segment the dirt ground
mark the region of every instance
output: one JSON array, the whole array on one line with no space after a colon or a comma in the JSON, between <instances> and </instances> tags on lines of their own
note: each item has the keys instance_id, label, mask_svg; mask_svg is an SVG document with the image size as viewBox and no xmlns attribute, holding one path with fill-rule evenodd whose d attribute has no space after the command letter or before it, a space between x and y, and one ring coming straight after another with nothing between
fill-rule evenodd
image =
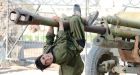
<instances>
[{"instance_id":1,"label":"dirt ground","mask_svg":"<svg viewBox=\"0 0 140 75\"><path fill-rule=\"evenodd\" d=\"M47 69L43 71L43 72L37 69L36 68L34 64L32 64L28 66L23 66L15 65L5 68L0 68L0 75L22 75L20 74L29 75L39 75L37 74L46 75L58 75L58 73L59 65L54 64L51 66L49 66L51 67Z\"/></svg>"},{"instance_id":2,"label":"dirt ground","mask_svg":"<svg viewBox=\"0 0 140 75\"><path fill-rule=\"evenodd\" d=\"M22 75L20 74L27 75L40 75L38 74L43 75L60 75L58 74L59 72L59 65L55 64L53 64L47 69L43 71L43 72L37 69L36 68L34 64L30 65L25 67L26 66L16 66L18 65L7 67L9 68L0 68L0 75ZM82 75L84 75L83 73Z\"/></svg>"}]
</instances>

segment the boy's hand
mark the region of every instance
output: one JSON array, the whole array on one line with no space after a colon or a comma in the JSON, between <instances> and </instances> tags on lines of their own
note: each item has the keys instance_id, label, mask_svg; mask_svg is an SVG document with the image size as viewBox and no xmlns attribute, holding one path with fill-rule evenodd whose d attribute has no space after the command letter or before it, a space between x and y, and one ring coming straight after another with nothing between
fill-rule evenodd
<instances>
[{"instance_id":1,"label":"boy's hand","mask_svg":"<svg viewBox=\"0 0 140 75\"><path fill-rule=\"evenodd\" d=\"M54 16L53 19L58 22L59 22L59 30L64 30L63 22L62 19L61 20L58 16Z\"/></svg>"},{"instance_id":2,"label":"boy's hand","mask_svg":"<svg viewBox=\"0 0 140 75\"><path fill-rule=\"evenodd\" d=\"M59 25L62 26L63 26L63 22L61 18L57 16L54 16L53 19L58 22L59 22Z\"/></svg>"},{"instance_id":3,"label":"boy's hand","mask_svg":"<svg viewBox=\"0 0 140 75\"><path fill-rule=\"evenodd\" d=\"M56 16L51 17L56 21L59 22L60 21L60 17Z\"/></svg>"}]
</instances>

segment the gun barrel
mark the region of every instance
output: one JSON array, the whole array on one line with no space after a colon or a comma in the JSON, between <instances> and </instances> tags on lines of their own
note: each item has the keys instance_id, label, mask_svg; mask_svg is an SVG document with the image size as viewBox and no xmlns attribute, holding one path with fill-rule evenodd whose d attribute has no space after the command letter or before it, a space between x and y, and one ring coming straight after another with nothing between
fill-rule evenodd
<instances>
[{"instance_id":1,"label":"gun barrel","mask_svg":"<svg viewBox=\"0 0 140 75\"><path fill-rule=\"evenodd\" d=\"M133 19L135 18L130 19L126 18L125 19L118 16L106 16L108 17L104 17L109 24L115 25L128 27L140 29L140 21L138 20Z\"/></svg>"},{"instance_id":2,"label":"gun barrel","mask_svg":"<svg viewBox=\"0 0 140 75\"><path fill-rule=\"evenodd\" d=\"M26 10L20 9L18 8L10 12L10 17L9 15L10 20L14 22L16 24L24 25L29 24L39 25L40 24L50 26L58 26L58 22L55 21L55 20L45 17L40 16L37 14L32 13Z\"/></svg>"},{"instance_id":3,"label":"gun barrel","mask_svg":"<svg viewBox=\"0 0 140 75\"><path fill-rule=\"evenodd\" d=\"M26 10L20 9L16 9L12 11L11 11L9 16L10 20L14 22L15 24L26 25L30 24L31 25L40 25L38 24L49 26L58 27L59 25L59 23L53 19L51 18L44 17L40 16L37 14L32 13ZM85 25L85 31L88 32L92 32L100 34L105 34L106 32L106 28L98 26L88 27L90 26ZM62 22L64 23L64 24L66 28L69 24L69 22L67 21ZM87 22L83 19L84 24L88 24L84 22Z\"/></svg>"}]
</instances>

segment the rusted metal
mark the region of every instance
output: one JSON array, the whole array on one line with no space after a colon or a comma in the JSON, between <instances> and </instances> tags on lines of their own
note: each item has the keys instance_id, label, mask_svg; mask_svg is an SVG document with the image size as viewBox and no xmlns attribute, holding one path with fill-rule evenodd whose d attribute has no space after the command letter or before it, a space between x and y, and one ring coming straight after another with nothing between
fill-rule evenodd
<instances>
[{"instance_id":1,"label":"rusted metal","mask_svg":"<svg viewBox=\"0 0 140 75\"><path fill-rule=\"evenodd\" d=\"M106 32L106 28L105 27L97 26L85 26L85 31L94 33L105 34Z\"/></svg>"},{"instance_id":2,"label":"rusted metal","mask_svg":"<svg viewBox=\"0 0 140 75\"><path fill-rule=\"evenodd\" d=\"M127 73L125 71L125 67L123 66L116 66L112 68L112 71L118 73Z\"/></svg>"},{"instance_id":3,"label":"rusted metal","mask_svg":"<svg viewBox=\"0 0 140 75\"><path fill-rule=\"evenodd\" d=\"M113 73L114 72L119 73L130 73L137 74L135 73L140 74L140 67L131 67L118 65L112 68Z\"/></svg>"},{"instance_id":4,"label":"rusted metal","mask_svg":"<svg viewBox=\"0 0 140 75\"><path fill-rule=\"evenodd\" d=\"M115 60L106 60L108 61L103 61L100 65L99 63L99 68L97 69L101 72L108 72L109 71L116 65Z\"/></svg>"},{"instance_id":5,"label":"rusted metal","mask_svg":"<svg viewBox=\"0 0 140 75\"><path fill-rule=\"evenodd\" d=\"M138 33L132 30L127 30L116 28L112 29L110 29L111 32L113 36L121 37L124 38L135 39L135 36L139 34Z\"/></svg>"},{"instance_id":6,"label":"rusted metal","mask_svg":"<svg viewBox=\"0 0 140 75\"><path fill-rule=\"evenodd\" d=\"M103 18L106 19L107 23L114 25L122 26L134 28L140 29L140 21L138 20L133 19L135 18L129 19L125 18L125 19L118 16L108 16Z\"/></svg>"},{"instance_id":7,"label":"rusted metal","mask_svg":"<svg viewBox=\"0 0 140 75\"><path fill-rule=\"evenodd\" d=\"M36 25L40 25L38 24L49 26L58 27L59 26L58 22L51 18L43 17L38 15L25 10L20 9L16 9L10 12L10 17L9 15L10 20L14 22L16 24L25 25L29 24ZM86 25L85 26L85 31L90 32L98 33L99 34L105 34L106 32L106 28L105 27L95 26L90 27ZM69 22L66 20L63 21L63 22L66 28L67 27L69 26ZM83 19L84 24L87 24L85 19Z\"/></svg>"},{"instance_id":8,"label":"rusted metal","mask_svg":"<svg viewBox=\"0 0 140 75\"><path fill-rule=\"evenodd\" d=\"M140 57L139 52L140 50L138 46L139 42L139 37L137 35L136 37L134 45L134 48L132 50L128 50L124 49L125 50L119 50L120 55L122 60L125 61L135 63L139 63L140 65Z\"/></svg>"},{"instance_id":9,"label":"rusted metal","mask_svg":"<svg viewBox=\"0 0 140 75\"><path fill-rule=\"evenodd\" d=\"M99 46L107 48L112 48L125 49L132 49L134 47L134 43L133 42L129 42L122 40L103 40L103 41Z\"/></svg>"}]
</instances>

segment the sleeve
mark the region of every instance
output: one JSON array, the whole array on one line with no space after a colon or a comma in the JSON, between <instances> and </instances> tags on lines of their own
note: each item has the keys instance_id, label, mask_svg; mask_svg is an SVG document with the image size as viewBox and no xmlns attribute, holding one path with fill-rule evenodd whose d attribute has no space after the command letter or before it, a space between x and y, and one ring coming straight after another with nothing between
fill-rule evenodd
<instances>
[{"instance_id":1,"label":"sleeve","mask_svg":"<svg viewBox=\"0 0 140 75\"><path fill-rule=\"evenodd\" d=\"M63 41L67 41L67 32L64 32L64 30L59 30L59 32L58 32L56 40L57 40L57 44L60 43L65 42Z\"/></svg>"},{"instance_id":2,"label":"sleeve","mask_svg":"<svg viewBox=\"0 0 140 75\"><path fill-rule=\"evenodd\" d=\"M65 30L60 30L58 33L58 37L61 37L66 38L66 32L63 31Z\"/></svg>"},{"instance_id":3,"label":"sleeve","mask_svg":"<svg viewBox=\"0 0 140 75\"><path fill-rule=\"evenodd\" d=\"M58 35L57 33L56 43L55 41L56 45L55 47L54 51L55 49L54 53L56 60L57 65L58 64L62 64L62 63L66 62L67 52L68 51L67 48L67 40L66 36L67 38L66 32L62 31L64 30L59 30Z\"/></svg>"},{"instance_id":4,"label":"sleeve","mask_svg":"<svg viewBox=\"0 0 140 75\"><path fill-rule=\"evenodd\" d=\"M55 35L50 33L47 33L46 38L46 44L51 45L53 44Z\"/></svg>"},{"instance_id":5,"label":"sleeve","mask_svg":"<svg viewBox=\"0 0 140 75\"><path fill-rule=\"evenodd\" d=\"M48 49L48 47L54 43L54 39L55 35L50 33L47 33L46 37L46 41L44 46L43 49L43 53L46 53Z\"/></svg>"}]
</instances>

